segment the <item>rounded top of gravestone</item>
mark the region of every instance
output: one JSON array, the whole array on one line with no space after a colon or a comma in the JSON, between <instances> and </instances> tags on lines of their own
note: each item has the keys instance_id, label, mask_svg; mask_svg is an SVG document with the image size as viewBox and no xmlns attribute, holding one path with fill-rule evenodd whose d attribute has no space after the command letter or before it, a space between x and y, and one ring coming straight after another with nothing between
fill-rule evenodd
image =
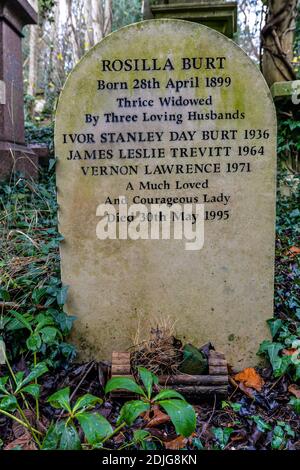
<instances>
[{"instance_id":1,"label":"rounded top of gravestone","mask_svg":"<svg viewBox=\"0 0 300 470\"><path fill-rule=\"evenodd\" d=\"M155 52L155 58L171 55L179 57L183 54L188 55L194 50L195 57L215 55L218 50L218 56L228 55L227 65L230 69L230 73L234 73L236 78L239 82L234 90L237 95L237 88L248 92L248 102L253 101L251 94L254 88L258 87L268 98L268 105L271 105L274 119L276 114L275 108L270 90L263 76L256 65L243 49L232 40L221 33L204 25L180 19L151 19L128 25L108 35L92 48L82 57L68 77L59 99L58 107L70 85L73 89L74 82L79 75L84 74L88 84L88 68L91 67L90 73L96 73L95 66L100 79L110 70L101 71L98 61L105 55L112 56L116 59L123 56L135 58L140 56L144 59L152 59ZM132 67L131 71L129 69L132 64L119 70L111 70L111 73L118 73L119 80L129 72L133 75L141 72L149 75L150 71Z\"/></svg>"}]
</instances>

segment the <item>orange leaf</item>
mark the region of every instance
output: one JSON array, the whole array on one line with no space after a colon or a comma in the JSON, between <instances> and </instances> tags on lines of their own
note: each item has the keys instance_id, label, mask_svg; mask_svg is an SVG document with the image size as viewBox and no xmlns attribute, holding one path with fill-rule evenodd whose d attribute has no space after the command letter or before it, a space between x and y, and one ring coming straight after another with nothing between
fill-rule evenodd
<instances>
[{"instance_id":1,"label":"orange leaf","mask_svg":"<svg viewBox=\"0 0 300 470\"><path fill-rule=\"evenodd\" d=\"M291 384L288 388L288 391L292 394L298 399L300 399L300 387L295 384Z\"/></svg>"},{"instance_id":2,"label":"orange leaf","mask_svg":"<svg viewBox=\"0 0 300 470\"><path fill-rule=\"evenodd\" d=\"M238 373L234 378L236 381L241 382L247 387L253 388L254 389L258 391L261 391L263 384L264 386L264 381L260 375L258 374L254 368L245 368L242 372Z\"/></svg>"},{"instance_id":3,"label":"orange leaf","mask_svg":"<svg viewBox=\"0 0 300 470\"><path fill-rule=\"evenodd\" d=\"M151 410L145 413L144 418L145 421L148 421L147 426L147 428L155 427L166 423L170 421L170 417L168 415L164 413L160 410L159 406L155 405Z\"/></svg>"},{"instance_id":4,"label":"orange leaf","mask_svg":"<svg viewBox=\"0 0 300 470\"><path fill-rule=\"evenodd\" d=\"M294 246L290 247L287 251L286 255L287 255L292 258L300 254L300 248L296 246Z\"/></svg>"},{"instance_id":5,"label":"orange leaf","mask_svg":"<svg viewBox=\"0 0 300 470\"><path fill-rule=\"evenodd\" d=\"M179 450L185 448L188 441L188 439L182 436L180 436L175 439L164 443L166 449L173 450Z\"/></svg>"},{"instance_id":6,"label":"orange leaf","mask_svg":"<svg viewBox=\"0 0 300 470\"><path fill-rule=\"evenodd\" d=\"M295 348L289 348L291 349L286 349L282 350L282 354L285 356L290 356L294 354L296 351L297 353L297 349Z\"/></svg>"}]
</instances>

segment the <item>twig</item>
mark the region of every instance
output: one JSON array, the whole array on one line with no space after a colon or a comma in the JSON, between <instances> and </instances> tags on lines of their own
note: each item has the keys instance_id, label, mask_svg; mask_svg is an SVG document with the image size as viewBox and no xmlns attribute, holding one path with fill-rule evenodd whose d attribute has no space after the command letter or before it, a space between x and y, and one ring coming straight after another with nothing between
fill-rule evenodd
<instances>
[{"instance_id":1,"label":"twig","mask_svg":"<svg viewBox=\"0 0 300 470\"><path fill-rule=\"evenodd\" d=\"M90 366L83 376L79 383L78 384L75 388L70 397L70 400L72 400L84 381L91 371L94 366L95 362L93 361L91 361Z\"/></svg>"},{"instance_id":2,"label":"twig","mask_svg":"<svg viewBox=\"0 0 300 470\"><path fill-rule=\"evenodd\" d=\"M19 304L12 302L6 302L0 301L0 308L18 308L19 306Z\"/></svg>"},{"instance_id":3,"label":"twig","mask_svg":"<svg viewBox=\"0 0 300 470\"><path fill-rule=\"evenodd\" d=\"M272 385L268 391L267 394L267 396L280 381L283 377L284 376L282 376L278 378Z\"/></svg>"},{"instance_id":4,"label":"twig","mask_svg":"<svg viewBox=\"0 0 300 470\"><path fill-rule=\"evenodd\" d=\"M229 398L229 401L231 401L231 400L239 388L238 384L230 377L229 378L229 379L231 383L234 387L234 391L232 393Z\"/></svg>"},{"instance_id":5,"label":"twig","mask_svg":"<svg viewBox=\"0 0 300 470\"><path fill-rule=\"evenodd\" d=\"M216 407L216 393L214 396L214 403L212 412L207 422L206 421L206 426L208 426L212 419L214 415ZM199 438L201 438L204 431L204 428L202 428Z\"/></svg>"},{"instance_id":6,"label":"twig","mask_svg":"<svg viewBox=\"0 0 300 470\"><path fill-rule=\"evenodd\" d=\"M241 391L249 398L253 400L254 400L254 397L249 393L247 393L247 391L239 387L239 386L235 380L231 377L229 377L229 381L234 387L238 387L240 391Z\"/></svg>"}]
</instances>

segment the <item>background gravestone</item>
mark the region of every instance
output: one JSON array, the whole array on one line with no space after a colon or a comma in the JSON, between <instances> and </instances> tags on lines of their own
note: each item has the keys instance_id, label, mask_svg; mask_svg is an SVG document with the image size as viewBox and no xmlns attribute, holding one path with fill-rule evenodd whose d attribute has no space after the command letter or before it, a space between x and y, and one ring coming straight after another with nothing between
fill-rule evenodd
<instances>
[{"instance_id":1,"label":"background gravestone","mask_svg":"<svg viewBox=\"0 0 300 470\"><path fill-rule=\"evenodd\" d=\"M144 19L180 19L199 23L214 29L222 33L228 37L232 38L237 31L237 2L229 2L225 0L219 0L217 1L211 0L147 0L144 3Z\"/></svg>"},{"instance_id":2,"label":"background gravestone","mask_svg":"<svg viewBox=\"0 0 300 470\"><path fill-rule=\"evenodd\" d=\"M154 20L126 27L106 38L86 55L70 75L61 95L57 111L55 134L60 231L64 237L61 249L63 283L70 286L67 307L68 312L77 316L74 338L83 358L109 358L112 350L122 350L130 346L137 328L146 328L149 320L158 316L169 316L175 321L178 336L198 346L210 340L218 350L223 350L231 363L239 367L255 363L259 343L267 336L266 321L273 313L273 293L276 151L276 121L274 108L268 87L258 69L238 46L214 30L192 23L174 20ZM125 195L129 204L155 198L162 201L166 198L205 203L205 242L202 251L186 251L182 240L98 240L96 234L98 205L115 199ZM138 143L127 142L129 133L136 133ZM165 98L174 99L173 104L163 105ZM157 158L135 158L149 153ZM164 69L168 59L174 69ZM143 100L138 107L133 104L139 98ZM180 134L182 138L173 140L174 133ZM116 71L110 65L116 60ZM196 67L183 67L184 62Z\"/></svg>"},{"instance_id":3,"label":"background gravestone","mask_svg":"<svg viewBox=\"0 0 300 470\"><path fill-rule=\"evenodd\" d=\"M9 176L12 171L20 171L26 176L31 176L36 177L38 173L38 157L25 143L24 116L23 60L22 55L22 30L25 25L37 23L37 14L26 0L0 0L0 179Z\"/></svg>"}]
</instances>

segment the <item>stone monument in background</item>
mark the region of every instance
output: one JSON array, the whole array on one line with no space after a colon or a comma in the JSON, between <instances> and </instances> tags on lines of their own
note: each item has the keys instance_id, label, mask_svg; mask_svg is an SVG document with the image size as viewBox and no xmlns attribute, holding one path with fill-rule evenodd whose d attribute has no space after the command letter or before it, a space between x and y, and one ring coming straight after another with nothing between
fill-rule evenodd
<instances>
[{"instance_id":1,"label":"stone monument in background","mask_svg":"<svg viewBox=\"0 0 300 470\"><path fill-rule=\"evenodd\" d=\"M218 31L230 38L232 38L237 31L237 1L227 2L223 0L144 0L144 19L179 19L196 22L202 24Z\"/></svg>"},{"instance_id":2,"label":"stone monument in background","mask_svg":"<svg viewBox=\"0 0 300 470\"><path fill-rule=\"evenodd\" d=\"M22 32L24 25L37 24L37 14L26 0L0 0L0 179L7 177L14 171L20 172L27 177L31 176L36 177L38 170L38 158L34 151L27 146L25 142L24 119L24 99L23 76L22 39Z\"/></svg>"}]
</instances>

